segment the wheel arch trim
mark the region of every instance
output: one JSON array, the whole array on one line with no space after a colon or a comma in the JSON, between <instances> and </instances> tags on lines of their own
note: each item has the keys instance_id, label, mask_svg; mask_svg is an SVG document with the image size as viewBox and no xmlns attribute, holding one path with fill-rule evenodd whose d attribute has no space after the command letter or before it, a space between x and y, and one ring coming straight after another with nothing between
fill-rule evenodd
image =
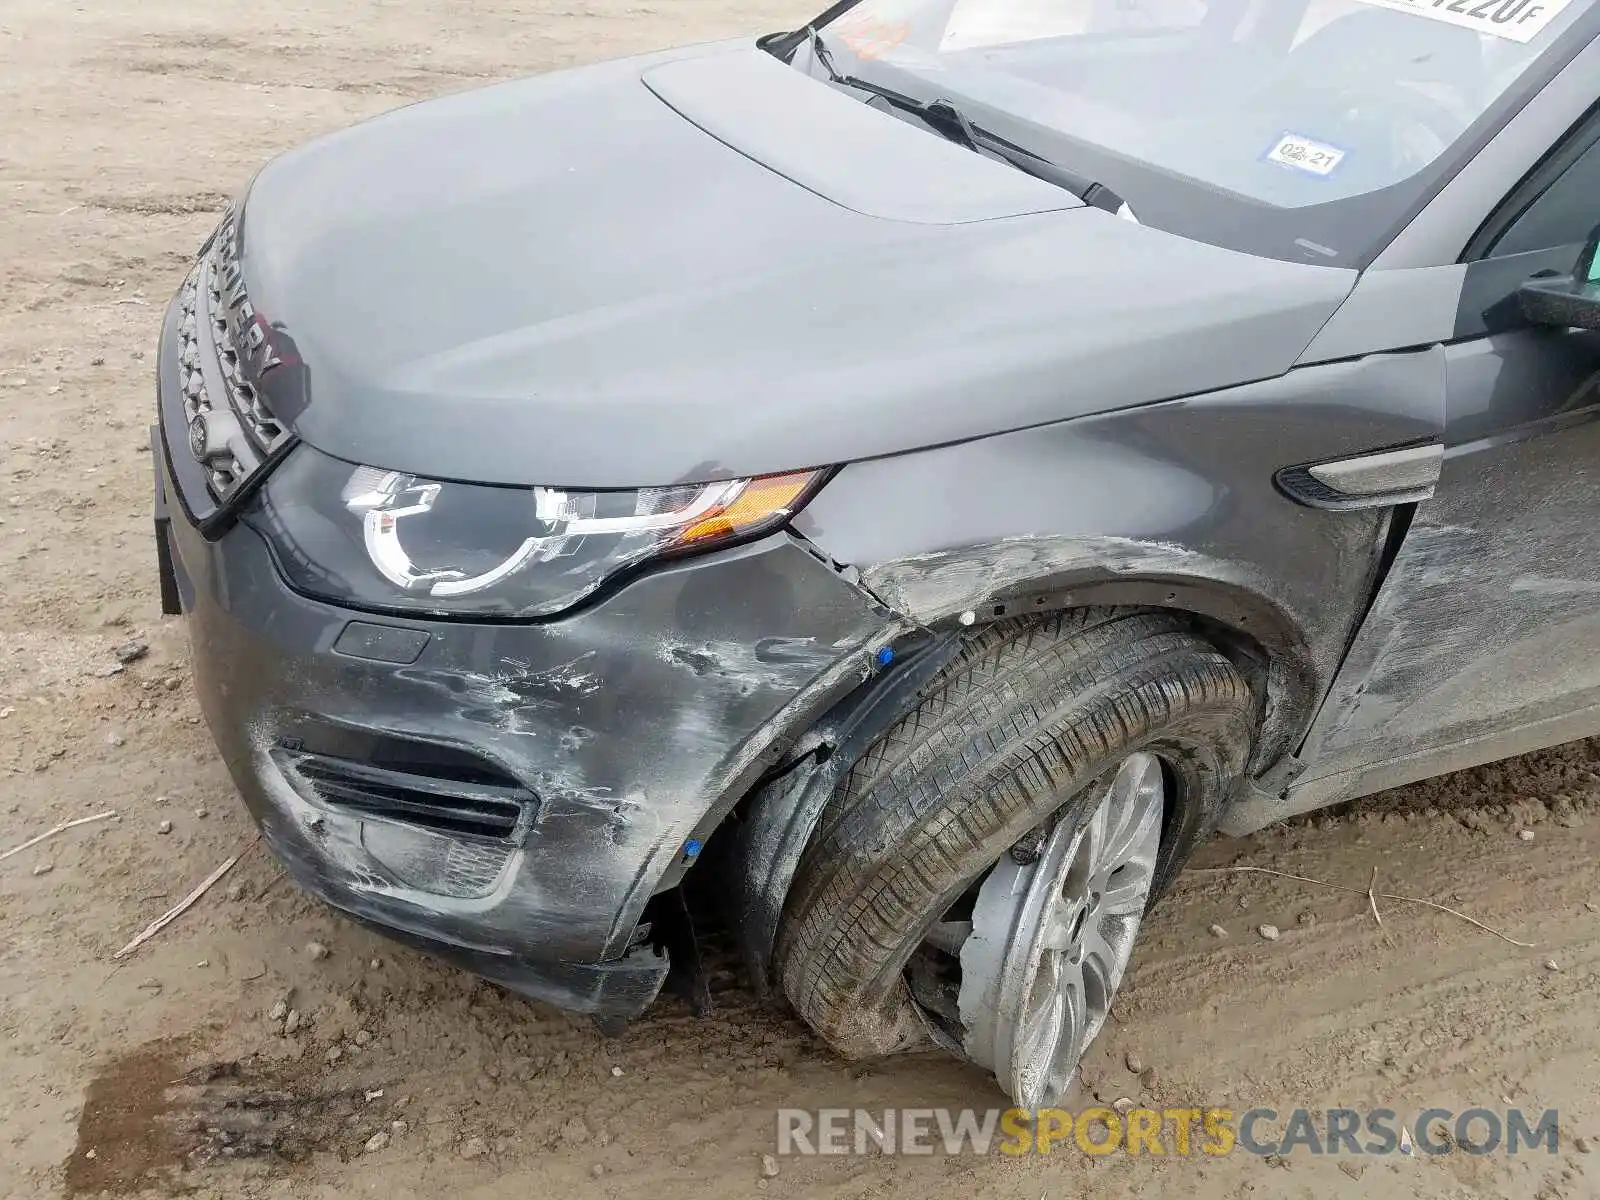
<instances>
[{"instance_id":1,"label":"wheel arch trim","mask_svg":"<svg viewBox=\"0 0 1600 1200\"><path fill-rule=\"evenodd\" d=\"M1017 539L875 566L862 572L862 581L885 605L930 628L978 624L1035 613L1096 606L1138 606L1174 610L1204 620L1219 649L1254 661L1240 663L1262 697L1262 722L1247 773L1257 776L1291 751L1310 722L1328 681L1318 674L1308 634L1292 614L1268 595L1268 585L1250 567L1171 544L1124 538L1049 538Z\"/></svg>"},{"instance_id":2,"label":"wheel arch trim","mask_svg":"<svg viewBox=\"0 0 1600 1200\"><path fill-rule=\"evenodd\" d=\"M963 640L959 626L928 635L901 649L895 669L865 681L799 737L786 761L755 785L735 830L732 876L736 881L733 899L735 934L757 990L766 994L783 906L802 855L832 793L872 741L897 720L920 691L957 654Z\"/></svg>"}]
</instances>

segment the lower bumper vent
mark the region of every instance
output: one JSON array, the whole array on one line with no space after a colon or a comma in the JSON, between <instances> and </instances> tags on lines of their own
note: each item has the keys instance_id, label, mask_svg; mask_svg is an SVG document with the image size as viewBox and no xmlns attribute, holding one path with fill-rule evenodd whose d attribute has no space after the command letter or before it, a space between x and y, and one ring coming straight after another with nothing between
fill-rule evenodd
<instances>
[{"instance_id":1,"label":"lower bumper vent","mask_svg":"<svg viewBox=\"0 0 1600 1200\"><path fill-rule=\"evenodd\" d=\"M406 823L441 833L499 840L513 839L538 801L534 793L514 783L460 778L461 772L441 763L439 773L430 771L427 764L414 762L399 766L385 766L322 754L280 748L282 762L331 807Z\"/></svg>"}]
</instances>

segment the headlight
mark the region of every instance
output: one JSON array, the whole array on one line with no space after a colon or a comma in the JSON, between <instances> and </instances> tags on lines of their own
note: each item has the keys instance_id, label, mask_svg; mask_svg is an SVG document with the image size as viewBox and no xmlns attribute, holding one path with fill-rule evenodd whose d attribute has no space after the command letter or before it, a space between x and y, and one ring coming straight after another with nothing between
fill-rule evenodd
<instances>
[{"instance_id":1,"label":"headlight","mask_svg":"<svg viewBox=\"0 0 1600 1200\"><path fill-rule=\"evenodd\" d=\"M784 523L821 480L821 472L809 471L749 479L628 491L588 492L462 484L345 463L301 445L268 479L260 508L244 519L267 537L292 584L308 594L361 607L489 617L537 617L557 613L579 602L616 574L648 559L717 546L759 535Z\"/></svg>"}]
</instances>

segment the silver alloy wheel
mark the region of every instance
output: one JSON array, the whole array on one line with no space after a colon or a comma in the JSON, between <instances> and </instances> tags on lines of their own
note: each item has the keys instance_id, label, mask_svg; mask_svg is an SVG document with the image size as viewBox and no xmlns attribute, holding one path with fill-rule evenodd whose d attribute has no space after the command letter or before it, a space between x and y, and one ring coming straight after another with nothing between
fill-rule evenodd
<instances>
[{"instance_id":1,"label":"silver alloy wheel","mask_svg":"<svg viewBox=\"0 0 1600 1200\"><path fill-rule=\"evenodd\" d=\"M1076 825L1059 824L1048 834L1036 859L1024 866L1006 854L979 886L970 935L960 944L961 981L958 1004L967 1056L991 1070L1018 1105L1032 1109L1057 1104L1071 1082L1081 1055L1101 1029L1129 959L1152 886L1166 802L1163 770L1157 757L1142 752L1129 755L1110 777L1086 818Z\"/></svg>"}]
</instances>

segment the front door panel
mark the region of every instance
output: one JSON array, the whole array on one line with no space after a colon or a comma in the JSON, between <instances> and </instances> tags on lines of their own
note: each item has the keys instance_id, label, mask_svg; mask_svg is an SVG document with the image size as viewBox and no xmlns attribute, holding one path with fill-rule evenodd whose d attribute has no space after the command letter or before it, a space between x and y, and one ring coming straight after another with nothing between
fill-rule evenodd
<instances>
[{"instance_id":1,"label":"front door panel","mask_svg":"<svg viewBox=\"0 0 1600 1200\"><path fill-rule=\"evenodd\" d=\"M1409 772L1382 772L1381 786L1433 773L1435 759L1449 769L1529 749L1529 728L1549 727L1552 740L1600 730L1600 655L1600 334L1524 329L1459 342L1448 348L1447 453L1436 495L1419 507L1401 548L1302 751L1302 783L1400 761L1414 764Z\"/></svg>"}]
</instances>

